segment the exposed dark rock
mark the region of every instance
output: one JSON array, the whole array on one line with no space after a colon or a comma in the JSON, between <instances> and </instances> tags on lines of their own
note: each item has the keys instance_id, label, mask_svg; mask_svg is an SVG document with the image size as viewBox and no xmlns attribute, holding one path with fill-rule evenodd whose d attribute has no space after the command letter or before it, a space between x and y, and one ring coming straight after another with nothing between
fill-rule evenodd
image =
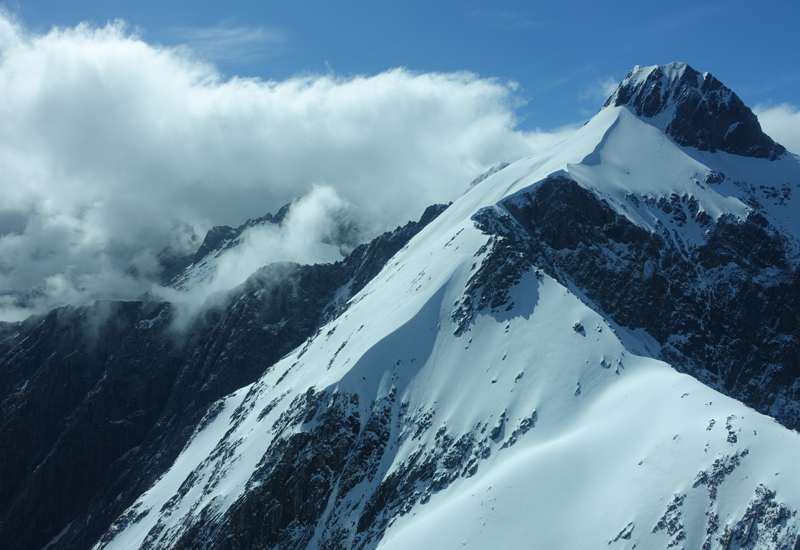
<instances>
[{"instance_id":1,"label":"exposed dark rock","mask_svg":"<svg viewBox=\"0 0 800 550\"><path fill-rule=\"evenodd\" d=\"M736 453L715 460L710 470L699 472L693 484L693 489L703 485L707 486L709 498L712 502L716 500L717 494L717 489L725 480L740 464L741 459L747 456L750 452L746 449L740 453Z\"/></svg>"},{"instance_id":2,"label":"exposed dark rock","mask_svg":"<svg viewBox=\"0 0 800 550\"><path fill-rule=\"evenodd\" d=\"M289 203L280 208L275 215L269 213L259 218L249 220L236 228L225 226L215 226L208 231L200 247L193 256L171 257L169 248L165 248L159 255L163 271L161 279L163 284L170 284L174 285L180 281L182 273L191 266L199 264L210 255L218 255L227 249L236 247L240 242L242 235L249 229L260 226L271 225L279 226L283 224L286 217L291 209L293 203ZM344 256L349 255L358 245L362 236L359 228L342 214L334 217L334 223L328 232L320 238L323 243L337 246Z\"/></svg>"},{"instance_id":3,"label":"exposed dark rock","mask_svg":"<svg viewBox=\"0 0 800 550\"><path fill-rule=\"evenodd\" d=\"M536 422L538 419L538 414L535 410L530 416L523 418L519 425L514 429L510 437L505 441L501 447L503 449L513 446L518 441L521 436L526 434L531 429L535 427Z\"/></svg>"},{"instance_id":4,"label":"exposed dark rock","mask_svg":"<svg viewBox=\"0 0 800 550\"><path fill-rule=\"evenodd\" d=\"M197 254L182 254L168 246L163 249L156 257L161 267L161 272L159 276L159 282L163 285L167 284L188 267L191 266Z\"/></svg>"},{"instance_id":5,"label":"exposed dark rock","mask_svg":"<svg viewBox=\"0 0 800 550\"><path fill-rule=\"evenodd\" d=\"M685 539L686 535L682 519L683 515L683 506L686 496L685 494L675 494L672 500L667 507L664 513L652 530L652 534L660 531L665 530L671 539L668 547L675 546Z\"/></svg>"},{"instance_id":6,"label":"exposed dark rock","mask_svg":"<svg viewBox=\"0 0 800 550\"><path fill-rule=\"evenodd\" d=\"M347 307L346 301L380 271L386 261L447 206L428 207L421 220L396 229L355 250L340 263L323 265L272 264L258 271L237 289L215 297L186 330L177 330L174 321L178 313L173 305L155 302L99 302L91 307L57 309L46 316L19 323L0 323L0 449L0 535L9 549L40 549L69 523L73 525L54 548L90 548L111 523L171 464L216 401L255 380L285 354L299 346L322 325ZM339 289L349 284L350 291L334 301Z\"/></svg>"},{"instance_id":7,"label":"exposed dark rock","mask_svg":"<svg viewBox=\"0 0 800 550\"><path fill-rule=\"evenodd\" d=\"M484 208L473 217L477 227L492 237L478 255L483 258L453 310L453 318L458 324L457 335L467 331L477 311L497 312L509 302L508 291L526 273L540 269L566 284L574 284L606 314L623 327L644 329L661 344L660 358L795 430L800 428L800 271L790 243L755 210L743 221L727 215L709 222L688 198L661 202L642 196L644 205L669 213L673 220L696 223L708 231L706 244L692 248L676 238L661 223L652 233L616 213L610 206L574 181L563 176L549 178L531 190L502 202L508 214L496 208Z\"/></svg>"},{"instance_id":8,"label":"exposed dark rock","mask_svg":"<svg viewBox=\"0 0 800 550\"><path fill-rule=\"evenodd\" d=\"M634 527L634 523L630 522L617 534L615 538L608 542L609 545L620 540L620 539L625 540L629 540L632 535Z\"/></svg>"},{"instance_id":9,"label":"exposed dark rock","mask_svg":"<svg viewBox=\"0 0 800 550\"><path fill-rule=\"evenodd\" d=\"M722 151L738 155L774 160L785 154L786 150L763 132L757 118L738 96L709 73L700 73L687 65L675 63L650 69L636 66L607 101L605 106L628 106L640 117L648 120L665 114L668 118L658 121L659 126L679 145L694 147L702 151Z\"/></svg>"},{"instance_id":10,"label":"exposed dark rock","mask_svg":"<svg viewBox=\"0 0 800 550\"><path fill-rule=\"evenodd\" d=\"M114 461L134 450L155 422L168 398L178 370L175 346L156 331L140 331L135 327L143 319L156 318L167 305L156 303L123 303L100 302L85 308L64 308L51 312L15 347L2 357L2 376L24 381L24 390L3 396L0 445L4 450L0 459L0 530L8 548L37 548L42 546L96 496L99 474L106 471Z\"/></svg>"},{"instance_id":11,"label":"exposed dark rock","mask_svg":"<svg viewBox=\"0 0 800 550\"><path fill-rule=\"evenodd\" d=\"M226 244L239 236L243 231L246 226L236 229L226 226L215 226L208 231L200 247L193 258L192 263L197 264L213 251L223 248Z\"/></svg>"},{"instance_id":12,"label":"exposed dark rock","mask_svg":"<svg viewBox=\"0 0 800 550\"><path fill-rule=\"evenodd\" d=\"M370 439L372 425L369 424L359 439L360 425L357 396L338 394L330 396L309 392L290 407L272 429L287 434L277 438L262 458L248 484L250 489L220 523L197 522L178 540L170 544L174 549L195 548L216 548L225 549L266 547L303 547L314 533L315 526L326 506L334 484L340 476L358 440ZM305 421L308 416L317 420L316 428L309 432L293 433L290 428Z\"/></svg>"},{"instance_id":13,"label":"exposed dark rock","mask_svg":"<svg viewBox=\"0 0 800 550\"><path fill-rule=\"evenodd\" d=\"M430 411L419 411L409 416L407 403L396 403L394 391L370 405L362 428L363 404L356 394L316 392L312 389L297 397L269 430L277 434L251 476L243 496L222 516L215 516L213 498L178 537L159 522L148 534L147 541L154 546L181 549L305 548L315 536L314 547L330 549L372 549L395 517L406 513L417 503L425 504L436 493L443 490L460 477L470 477L476 473L479 461L490 456L489 440L474 431L456 436L449 434L444 426L438 429L432 445L420 447L402 464L389 473L381 460L386 450L418 435L419 421L429 430ZM204 477L203 470L215 472L235 450L238 441L227 435L197 469L189 474L178 492L165 506L164 513L180 505L184 494L205 479L204 495L213 490L214 476ZM148 512L135 508L117 520L101 542L101 546L112 539L115 533ZM249 394L242 404L245 408Z\"/></svg>"},{"instance_id":14,"label":"exposed dark rock","mask_svg":"<svg viewBox=\"0 0 800 550\"><path fill-rule=\"evenodd\" d=\"M252 227L261 226L266 224L281 225L292 206L292 202L281 207L275 215L268 213L261 217L249 220L235 229L228 226L216 226L211 228L207 233L200 247L194 256L193 263L197 264L210 253L234 245L233 241L242 235L244 231Z\"/></svg>"},{"instance_id":15,"label":"exposed dark rock","mask_svg":"<svg viewBox=\"0 0 800 550\"><path fill-rule=\"evenodd\" d=\"M776 501L776 493L763 485L759 485L755 490L755 494L748 507L741 518L734 523L725 526L723 532L718 539L719 548L726 550L734 548L761 548L792 549L796 548L800 537L795 529L786 529L787 520L795 514L783 504Z\"/></svg>"}]
</instances>

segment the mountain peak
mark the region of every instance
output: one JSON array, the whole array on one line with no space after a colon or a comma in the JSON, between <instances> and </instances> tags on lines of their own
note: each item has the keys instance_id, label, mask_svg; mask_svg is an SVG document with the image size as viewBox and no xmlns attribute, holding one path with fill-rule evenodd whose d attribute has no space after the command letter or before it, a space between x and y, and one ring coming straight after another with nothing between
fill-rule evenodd
<instances>
[{"instance_id":1,"label":"mountain peak","mask_svg":"<svg viewBox=\"0 0 800 550\"><path fill-rule=\"evenodd\" d=\"M679 145L694 147L702 151L716 152L721 151L737 155L774 160L785 154L785 148L775 142L763 132L756 116L741 100L737 95L709 73L700 73L686 63L675 62L664 65L635 66L603 106L628 106L638 116L664 131Z\"/></svg>"}]
</instances>

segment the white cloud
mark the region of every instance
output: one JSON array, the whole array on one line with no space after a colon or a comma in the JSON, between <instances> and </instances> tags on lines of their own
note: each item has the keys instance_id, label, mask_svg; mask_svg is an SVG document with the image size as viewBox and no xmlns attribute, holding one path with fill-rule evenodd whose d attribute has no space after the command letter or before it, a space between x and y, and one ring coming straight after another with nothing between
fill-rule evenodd
<instances>
[{"instance_id":1,"label":"white cloud","mask_svg":"<svg viewBox=\"0 0 800 550\"><path fill-rule=\"evenodd\" d=\"M787 103L772 106L762 105L758 105L753 109L758 118L763 130L771 137L790 151L794 153L800 154L800 111L797 107Z\"/></svg>"},{"instance_id":2,"label":"white cloud","mask_svg":"<svg viewBox=\"0 0 800 550\"><path fill-rule=\"evenodd\" d=\"M182 49L155 47L128 33L120 21L98 29L85 24L34 35L6 15L0 14L0 255L0 319L99 297L136 297L142 284L121 274L136 258L137 266L148 266L148 257L166 245L187 249L194 233L201 238L212 225L234 225L272 211L324 183L359 215L360 223L374 233L417 218L428 204L456 199L476 175L495 162L515 160L564 137L543 132L525 133L515 130L515 97L509 86L468 73L420 74L397 68L377 75L346 78L328 75L298 77L279 82L235 78L223 81L212 65L201 63Z\"/></svg>"},{"instance_id":3,"label":"white cloud","mask_svg":"<svg viewBox=\"0 0 800 550\"><path fill-rule=\"evenodd\" d=\"M610 77L603 79L597 79L584 89L579 95L579 100L584 101L597 101L604 102L610 97L620 84L620 81L612 77Z\"/></svg>"},{"instance_id":4,"label":"white cloud","mask_svg":"<svg viewBox=\"0 0 800 550\"><path fill-rule=\"evenodd\" d=\"M181 40L185 41L186 46L205 59L216 60L229 60L242 61L260 58L275 52L287 39L287 34L282 31L260 27L233 26L226 22L212 27L198 27L194 28L184 27L173 29L173 33Z\"/></svg>"},{"instance_id":5,"label":"white cloud","mask_svg":"<svg viewBox=\"0 0 800 550\"><path fill-rule=\"evenodd\" d=\"M152 288L151 292L162 299L179 304L179 317L176 323L178 327L185 327L205 305L210 296L213 302L224 298L224 291L244 283L249 276L265 264L275 262L293 262L302 264L329 263L342 259L339 247L321 242L332 232L337 215L347 212L349 206L338 195L334 189L328 186L315 186L312 190L293 204L282 225L267 224L254 226L245 230L239 238L240 244L223 251L219 256L210 260L211 271L209 276L195 283L190 283L188 290L177 291L169 288Z\"/></svg>"},{"instance_id":6,"label":"white cloud","mask_svg":"<svg viewBox=\"0 0 800 550\"><path fill-rule=\"evenodd\" d=\"M215 292L232 288L244 282L248 276L266 263L264 259L274 262L285 261L306 264L337 261L342 258L338 247L320 242L332 229L334 215L343 209L345 204L333 188L326 186L315 186L310 192L295 203L281 226L269 224L255 226L245 231L241 237L241 244L226 251L221 256L214 276L192 291L203 297Z\"/></svg>"}]
</instances>

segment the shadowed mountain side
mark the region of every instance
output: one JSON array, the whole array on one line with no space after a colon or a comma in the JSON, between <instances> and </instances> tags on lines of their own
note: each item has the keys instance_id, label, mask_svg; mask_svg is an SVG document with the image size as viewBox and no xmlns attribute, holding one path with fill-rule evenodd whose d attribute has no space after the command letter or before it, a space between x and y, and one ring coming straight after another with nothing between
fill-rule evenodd
<instances>
[{"instance_id":1,"label":"shadowed mountain side","mask_svg":"<svg viewBox=\"0 0 800 550\"><path fill-rule=\"evenodd\" d=\"M40 549L71 521L74 526L62 540L65 547L88 547L129 504L158 477L175 458L212 402L256 379L278 359L301 344L323 324L345 309L347 300L379 272L385 262L446 207L428 207L420 222L412 222L356 248L342 263L316 265L274 264L261 269L238 288L214 298L190 327L180 332L172 324L179 311L172 304L149 302L99 302L89 307L57 309L40 320L1 325L2 330L18 336L3 341L8 350L0 361L3 417L0 429L0 447L6 450L0 461L0 534L13 549Z\"/></svg>"}]
</instances>

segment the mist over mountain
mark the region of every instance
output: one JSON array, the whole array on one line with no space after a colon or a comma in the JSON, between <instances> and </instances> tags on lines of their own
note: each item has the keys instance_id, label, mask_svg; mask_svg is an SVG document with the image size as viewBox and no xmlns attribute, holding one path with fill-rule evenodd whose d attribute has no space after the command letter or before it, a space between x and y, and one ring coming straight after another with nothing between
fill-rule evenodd
<instances>
[{"instance_id":1,"label":"mist over mountain","mask_svg":"<svg viewBox=\"0 0 800 550\"><path fill-rule=\"evenodd\" d=\"M327 184L232 226L217 224L180 245L161 249L126 271L131 281L150 281L136 300L99 300L90 305L60 307L21 321L0 323L0 537L11 549L250 548L609 548L796 549L800 543L800 361L800 158L764 132L755 114L721 81L682 63L633 68L591 121L543 147L521 153L492 133L468 139L498 149L481 176L465 178L448 200L419 209L413 222L393 224L428 194L416 196L377 225L361 211L373 196ZM129 47L137 41L110 27L105 38ZM469 77L454 88L489 85ZM409 197L427 179L409 181ZM363 169L354 158L347 167L356 174ZM357 78L331 87L363 85ZM420 78L400 72L390 78Z\"/></svg>"},{"instance_id":2,"label":"mist over mountain","mask_svg":"<svg viewBox=\"0 0 800 550\"><path fill-rule=\"evenodd\" d=\"M564 138L562 134L516 130L514 85L465 73L417 73L400 68L372 75L307 74L279 81L225 77L187 50L148 43L138 32L118 20L100 28L87 24L40 33L27 29L7 12L0 9L0 171L3 175L3 202L0 206L0 320L17 320L64 305L85 305L97 299L135 299L157 288L158 253L167 245L182 255L194 252L211 226L237 225L279 210L284 205L321 187L333 191L320 208L350 205L367 240L415 218L430 204L447 202L461 194L469 181L496 162L513 160ZM304 261L314 261L314 234L306 240L276 243L277 248L308 249ZM127 276L132 265L142 277Z\"/></svg>"}]
</instances>

